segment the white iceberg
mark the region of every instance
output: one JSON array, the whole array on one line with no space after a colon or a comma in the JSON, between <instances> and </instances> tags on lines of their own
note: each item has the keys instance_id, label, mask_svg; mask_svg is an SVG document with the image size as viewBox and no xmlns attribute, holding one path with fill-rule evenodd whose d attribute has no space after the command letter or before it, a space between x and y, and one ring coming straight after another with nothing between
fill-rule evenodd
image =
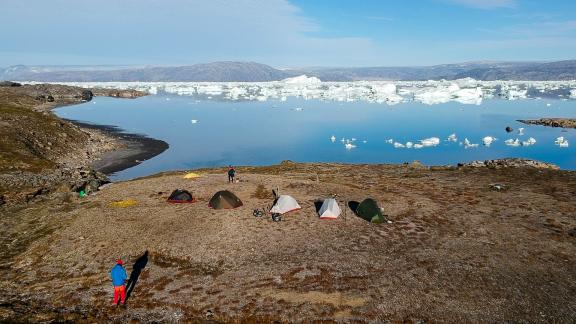
<instances>
[{"instance_id":1,"label":"white iceberg","mask_svg":"<svg viewBox=\"0 0 576 324\"><path fill-rule=\"evenodd\" d=\"M562 148L564 148L569 147L569 143L568 140L563 137L558 137L555 142L555 145L557 145Z\"/></svg>"},{"instance_id":2,"label":"white iceberg","mask_svg":"<svg viewBox=\"0 0 576 324\"><path fill-rule=\"evenodd\" d=\"M386 143L391 144L395 143L394 142L394 140L392 139L388 139L387 138Z\"/></svg>"},{"instance_id":3,"label":"white iceberg","mask_svg":"<svg viewBox=\"0 0 576 324\"><path fill-rule=\"evenodd\" d=\"M524 132L525 128L519 128L518 130L518 134L519 136L524 135Z\"/></svg>"},{"instance_id":4,"label":"white iceberg","mask_svg":"<svg viewBox=\"0 0 576 324\"><path fill-rule=\"evenodd\" d=\"M454 133L450 135L449 135L447 139L447 141L452 142L456 142L458 141L457 137L455 133Z\"/></svg>"},{"instance_id":5,"label":"white iceberg","mask_svg":"<svg viewBox=\"0 0 576 324\"><path fill-rule=\"evenodd\" d=\"M522 142L522 145L525 146L531 146L535 144L536 144L536 139L535 139L532 137L531 137L527 140Z\"/></svg>"},{"instance_id":6,"label":"white iceberg","mask_svg":"<svg viewBox=\"0 0 576 324\"><path fill-rule=\"evenodd\" d=\"M192 118L191 123L194 124L198 123L198 120L197 119L193 119Z\"/></svg>"},{"instance_id":7,"label":"white iceberg","mask_svg":"<svg viewBox=\"0 0 576 324\"><path fill-rule=\"evenodd\" d=\"M437 137L432 137L426 139L420 140L422 146L428 147L435 146L439 145L440 141L441 140Z\"/></svg>"},{"instance_id":8,"label":"white iceberg","mask_svg":"<svg viewBox=\"0 0 576 324\"><path fill-rule=\"evenodd\" d=\"M398 142L394 142L394 148L403 148L406 146L403 144Z\"/></svg>"},{"instance_id":9,"label":"white iceberg","mask_svg":"<svg viewBox=\"0 0 576 324\"><path fill-rule=\"evenodd\" d=\"M413 147L415 149L420 149L426 146L423 145L421 144L414 144Z\"/></svg>"},{"instance_id":10,"label":"white iceberg","mask_svg":"<svg viewBox=\"0 0 576 324\"><path fill-rule=\"evenodd\" d=\"M357 146L350 143L346 143L345 146L346 149L349 150L350 150L356 147Z\"/></svg>"},{"instance_id":11,"label":"white iceberg","mask_svg":"<svg viewBox=\"0 0 576 324\"><path fill-rule=\"evenodd\" d=\"M576 89L572 89L570 92L570 98L575 99L576 99Z\"/></svg>"},{"instance_id":12,"label":"white iceberg","mask_svg":"<svg viewBox=\"0 0 576 324\"><path fill-rule=\"evenodd\" d=\"M412 148L414 144L415 143L408 141L410 142L408 142L405 144L406 148Z\"/></svg>"},{"instance_id":13,"label":"white iceberg","mask_svg":"<svg viewBox=\"0 0 576 324\"><path fill-rule=\"evenodd\" d=\"M491 136L487 136L482 139L483 145L488 147L497 139Z\"/></svg>"},{"instance_id":14,"label":"white iceberg","mask_svg":"<svg viewBox=\"0 0 576 324\"><path fill-rule=\"evenodd\" d=\"M508 146L517 147L521 145L521 143L519 139L517 138L515 139L507 139L505 142L506 145Z\"/></svg>"},{"instance_id":15,"label":"white iceberg","mask_svg":"<svg viewBox=\"0 0 576 324\"><path fill-rule=\"evenodd\" d=\"M480 145L476 143L471 143L466 137L464 140L464 146L466 149L471 148L476 148Z\"/></svg>"},{"instance_id":16,"label":"white iceberg","mask_svg":"<svg viewBox=\"0 0 576 324\"><path fill-rule=\"evenodd\" d=\"M289 78L283 79L281 82L289 84L318 84L322 82L319 78L315 77L309 77L305 75L300 75L300 76Z\"/></svg>"},{"instance_id":17,"label":"white iceberg","mask_svg":"<svg viewBox=\"0 0 576 324\"><path fill-rule=\"evenodd\" d=\"M330 138L331 142L335 143L334 142L336 141L336 138L333 134Z\"/></svg>"}]
</instances>

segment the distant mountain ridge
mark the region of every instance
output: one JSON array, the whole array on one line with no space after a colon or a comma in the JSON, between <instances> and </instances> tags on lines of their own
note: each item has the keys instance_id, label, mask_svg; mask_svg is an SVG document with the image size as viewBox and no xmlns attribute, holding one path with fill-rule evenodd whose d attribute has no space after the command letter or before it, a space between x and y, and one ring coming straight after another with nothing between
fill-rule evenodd
<instances>
[{"instance_id":1,"label":"distant mountain ridge","mask_svg":"<svg viewBox=\"0 0 576 324\"><path fill-rule=\"evenodd\" d=\"M267 65L253 62L217 62L176 67L142 66L135 67L125 66L12 66L0 70L0 80L55 82L68 82L140 81L157 82L166 81L199 82L203 81L222 82L257 82L276 81L302 74L318 77L323 81L391 80L405 81L473 78L479 80L535 80L576 80L576 59L552 62L477 62L416 67L362 67L340 68L308 68L281 70Z\"/></svg>"}]
</instances>

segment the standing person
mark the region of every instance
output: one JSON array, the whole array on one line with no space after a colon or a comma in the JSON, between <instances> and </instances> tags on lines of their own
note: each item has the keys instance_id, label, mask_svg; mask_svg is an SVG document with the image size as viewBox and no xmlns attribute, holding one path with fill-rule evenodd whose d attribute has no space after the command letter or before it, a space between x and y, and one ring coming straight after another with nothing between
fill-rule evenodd
<instances>
[{"instance_id":1,"label":"standing person","mask_svg":"<svg viewBox=\"0 0 576 324\"><path fill-rule=\"evenodd\" d=\"M229 183L233 183L234 182L235 172L236 174L235 168L231 165L229 166L228 175L228 179Z\"/></svg>"},{"instance_id":2,"label":"standing person","mask_svg":"<svg viewBox=\"0 0 576 324\"><path fill-rule=\"evenodd\" d=\"M126 271L123 266L123 261L120 259L118 259L116 264L111 270L110 274L114 288L114 298L113 305L117 307L120 298L121 305L125 305L126 293L125 284L127 277Z\"/></svg>"}]
</instances>

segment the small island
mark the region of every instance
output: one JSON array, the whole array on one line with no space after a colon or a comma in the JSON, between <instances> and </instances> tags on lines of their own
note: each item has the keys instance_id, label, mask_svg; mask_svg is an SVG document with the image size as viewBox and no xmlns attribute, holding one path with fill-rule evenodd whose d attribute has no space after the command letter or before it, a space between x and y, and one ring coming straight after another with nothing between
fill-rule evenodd
<instances>
[{"instance_id":1,"label":"small island","mask_svg":"<svg viewBox=\"0 0 576 324\"><path fill-rule=\"evenodd\" d=\"M576 128L576 119L572 118L539 118L541 119L525 120L517 120L520 122L526 124L539 125L552 127L571 128Z\"/></svg>"}]
</instances>

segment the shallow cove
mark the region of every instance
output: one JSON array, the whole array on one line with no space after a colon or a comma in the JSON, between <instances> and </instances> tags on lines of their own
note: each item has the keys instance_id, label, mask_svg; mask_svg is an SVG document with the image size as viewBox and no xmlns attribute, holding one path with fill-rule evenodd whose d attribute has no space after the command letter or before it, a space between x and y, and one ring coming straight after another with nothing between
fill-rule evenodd
<instances>
[{"instance_id":1,"label":"shallow cove","mask_svg":"<svg viewBox=\"0 0 576 324\"><path fill-rule=\"evenodd\" d=\"M521 124L515 120L548 117L576 118L576 100L523 100L511 101L496 99L484 100L481 105L468 105L452 102L430 106L415 102L406 102L394 106L363 102L338 102L290 98L286 101L239 101L199 100L194 97L154 95L132 100L117 100L110 98L99 98L89 103L56 109L56 114L61 117L95 124L114 125L130 133L142 134L167 142L170 147L163 153L138 165L115 173L110 177L114 180L123 180L169 170L232 165L270 165L286 160L302 162L395 163L417 160L429 165L454 164L460 162L511 157L520 157L540 160L556 164L565 169L576 170L576 130ZM396 148L386 141L390 139L403 144L409 141L416 143L429 137L437 137L441 140L437 146L418 149ZM505 144L506 139L526 141L531 137L537 140L534 145L514 147ZM562 149L553 143L561 135L573 145ZM482 145L482 139L485 135L498 138L490 147ZM461 143L465 139L480 146L476 148L466 148ZM349 149L340 141L344 138L357 147ZM446 141L447 137L455 132L457 142ZM515 129L510 134L504 130L508 125ZM519 135L517 129L524 128L524 135ZM336 139L333 143L330 138L333 134Z\"/></svg>"}]
</instances>

